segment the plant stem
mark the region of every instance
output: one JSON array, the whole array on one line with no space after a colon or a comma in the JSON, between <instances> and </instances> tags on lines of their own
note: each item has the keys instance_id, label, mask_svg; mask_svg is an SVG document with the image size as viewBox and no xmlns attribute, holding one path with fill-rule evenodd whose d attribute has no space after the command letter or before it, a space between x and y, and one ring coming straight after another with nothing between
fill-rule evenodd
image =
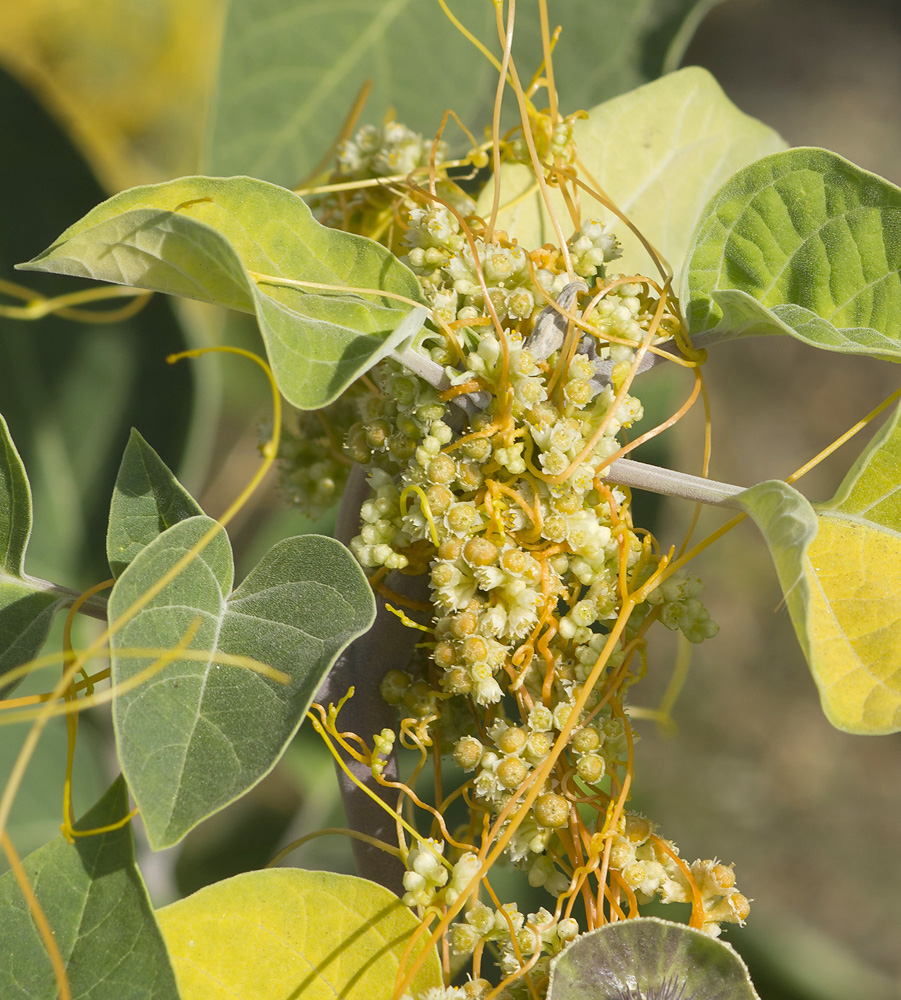
<instances>
[{"instance_id":1,"label":"plant stem","mask_svg":"<svg viewBox=\"0 0 901 1000\"><path fill-rule=\"evenodd\" d=\"M356 693L343 706L338 720L340 730L354 732L366 739L386 728L396 730L398 710L384 701L379 691L382 678L389 669L405 669L421 636L419 632L406 626L385 608L385 601L376 594L377 614L372 629L352 643L337 660L316 696L323 705L336 704L352 686ZM376 782L369 768L346 755L344 760L355 777L387 805L387 809L381 807L336 766L339 785L349 827L378 840L396 843L397 835L393 814L399 793ZM398 859L367 843L353 839L352 845L360 876L383 885L399 895L403 892L402 878L405 869ZM342 500L335 537L345 545L359 532L360 508L369 492L364 467L355 464ZM388 587L413 600L422 601L428 599L428 580L426 576L410 577L396 572L388 577ZM396 782L398 774L396 754L392 754L384 768L383 779Z\"/></svg>"},{"instance_id":2,"label":"plant stem","mask_svg":"<svg viewBox=\"0 0 901 1000\"><path fill-rule=\"evenodd\" d=\"M24 576L25 582L36 589L54 594L63 599L69 604L80 596L80 592L53 583L42 579L30 576ZM79 608L79 612L104 622L107 620L107 599L96 595L85 601Z\"/></svg>"},{"instance_id":3,"label":"plant stem","mask_svg":"<svg viewBox=\"0 0 901 1000\"><path fill-rule=\"evenodd\" d=\"M734 499L747 488L716 481L661 467L651 465L627 459L617 459L606 471L607 478L618 484L711 505L744 509Z\"/></svg>"}]
</instances>

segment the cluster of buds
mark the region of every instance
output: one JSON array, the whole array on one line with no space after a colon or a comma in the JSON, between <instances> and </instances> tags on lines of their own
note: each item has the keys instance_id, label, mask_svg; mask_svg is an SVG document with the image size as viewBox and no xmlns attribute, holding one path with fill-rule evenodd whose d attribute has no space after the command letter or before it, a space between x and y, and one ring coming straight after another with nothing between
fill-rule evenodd
<instances>
[{"instance_id":1,"label":"cluster of buds","mask_svg":"<svg viewBox=\"0 0 901 1000\"><path fill-rule=\"evenodd\" d=\"M644 672L643 629L657 618L695 643L716 634L694 578L664 577L653 591L646 585L662 564L652 538L632 525L629 495L606 479L607 468L623 447L623 433L643 417L642 405L626 381L640 352L652 342L664 314L654 282L606 274L620 250L614 236L597 220L584 221L562 249L548 245L530 250L473 216L474 206L458 191L430 197L420 187L392 205L391 224L402 220L402 233L388 244L402 247L432 309L426 327L405 350L420 355L414 365L397 353L369 371L369 388L347 396L357 410L346 431L346 456L366 467L370 489L350 548L377 585L387 571L428 575L434 618L409 670L390 670L381 684L382 696L399 710L402 732L452 755L461 771L472 819L457 843L473 844L494 820L510 860L556 899L581 890L566 845L581 840L608 855L609 869L637 902L701 902L703 930L716 936L723 921L743 921L749 907L728 865L699 861L687 867L644 817L624 812L612 829L606 825L635 740L624 693ZM482 864L475 852L446 858L444 841L421 838L406 852L405 903L438 912L471 893L464 916L448 930L453 952L470 955L490 943L506 977L528 962L536 973L581 930L575 918L543 909L526 917L511 903L492 909L472 893ZM340 152L338 172L342 177L377 177L420 169L428 158L427 144L394 124L359 132ZM465 986L430 991L423 1000L474 1000L489 988L478 978ZM571 119L545 138L545 153L560 157L571 153ZM387 729L375 737L372 768L380 777L394 737ZM530 807L517 807L528 788Z\"/></svg>"}]
</instances>

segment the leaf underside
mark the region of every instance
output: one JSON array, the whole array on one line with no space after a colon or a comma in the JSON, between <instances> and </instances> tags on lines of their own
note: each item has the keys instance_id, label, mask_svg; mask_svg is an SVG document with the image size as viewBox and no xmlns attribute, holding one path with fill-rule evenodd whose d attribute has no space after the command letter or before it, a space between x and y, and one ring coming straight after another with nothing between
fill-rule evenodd
<instances>
[{"instance_id":1,"label":"leaf underside","mask_svg":"<svg viewBox=\"0 0 901 1000\"><path fill-rule=\"evenodd\" d=\"M742 959L729 945L687 926L653 917L644 917L610 924L582 935L553 960L548 1000L714 1000L759 1000Z\"/></svg>"},{"instance_id":2,"label":"leaf underside","mask_svg":"<svg viewBox=\"0 0 901 1000\"><path fill-rule=\"evenodd\" d=\"M329 667L346 644L369 627L375 615L371 591L361 570L345 548L333 539L311 535L285 539L272 548L233 594L233 557L226 534L208 517L193 517L175 524L144 548L123 573L110 596L110 621L123 623L113 638L113 685L139 684L117 694L113 716L122 767L155 849L173 844L199 822L239 797L269 772L296 731ZM177 576L136 612L137 603L188 553L195 554ZM282 683L251 668L256 662L286 673L289 682ZM251 658L246 666L221 662L221 654ZM195 631L184 656L172 652ZM140 656L138 648L157 651Z\"/></svg>"}]
</instances>

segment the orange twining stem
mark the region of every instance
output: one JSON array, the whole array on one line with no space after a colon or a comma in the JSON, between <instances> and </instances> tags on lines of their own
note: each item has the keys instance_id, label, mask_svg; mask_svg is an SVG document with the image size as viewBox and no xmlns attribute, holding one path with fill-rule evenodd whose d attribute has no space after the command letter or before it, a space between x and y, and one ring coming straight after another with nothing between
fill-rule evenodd
<instances>
[{"instance_id":1,"label":"orange twining stem","mask_svg":"<svg viewBox=\"0 0 901 1000\"><path fill-rule=\"evenodd\" d=\"M688 883L692 894L692 913L690 921L690 926L697 929L701 929L704 921L703 899L698 885L688 866L668 844L664 839L652 834L650 839L654 842L654 846L670 857L680 869Z\"/></svg>"},{"instance_id":2,"label":"orange twining stem","mask_svg":"<svg viewBox=\"0 0 901 1000\"><path fill-rule=\"evenodd\" d=\"M55 934L37 897L12 842L5 831L0 831L0 843L14 877L25 899L30 914L43 944L52 967L57 989L59 1000L72 1000L71 988L66 973L66 965L57 943Z\"/></svg>"},{"instance_id":3,"label":"orange twining stem","mask_svg":"<svg viewBox=\"0 0 901 1000\"><path fill-rule=\"evenodd\" d=\"M449 402L458 396L478 391L483 388L482 384L479 380L474 378L463 383L451 386L450 388L439 393L439 399L443 402Z\"/></svg>"}]
</instances>

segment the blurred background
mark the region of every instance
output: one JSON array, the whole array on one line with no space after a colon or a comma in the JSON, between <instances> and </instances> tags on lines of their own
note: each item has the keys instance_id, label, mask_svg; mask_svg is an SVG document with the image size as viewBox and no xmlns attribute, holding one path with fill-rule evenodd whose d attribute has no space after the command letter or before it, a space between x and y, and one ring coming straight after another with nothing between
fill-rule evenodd
<instances>
[{"instance_id":1,"label":"blurred background","mask_svg":"<svg viewBox=\"0 0 901 1000\"><path fill-rule=\"evenodd\" d=\"M830 728L796 641L765 546L752 526L745 523L696 563L720 636L693 651L689 673L674 711L675 739L641 722L635 801L690 858L715 856L736 864L739 887L754 901L748 926L726 935L748 959L762 1000L889 1000L901 994L901 736L856 738ZM11 264L31 257L109 192L192 171L197 161L223 20L221 0L32 0L0 6L0 277L17 280ZM37 513L28 570L78 587L100 579L105 501L130 422L135 423L171 466L189 470L186 482L212 515L222 510L254 467L263 389L247 384L241 371L194 363L173 374L160 359L187 344L253 339L245 324L192 306L158 301L132 322L77 330L57 320L30 327L0 322L0 411L7 416L31 476ZM901 185L901 5L894 0L725 0L703 19L682 63L708 67L738 106L776 128L791 145L823 145ZM790 474L897 387L897 370L884 363L808 350L791 339L729 343L712 355L706 369L714 425L712 478L744 485ZM341 820L328 756L313 735L303 731L283 762L250 795L193 833L177 851L145 859L148 880L158 903L240 870L260 866L288 839ZM54 835L62 744L51 736L31 770L33 794L18 803L19 845L22 852ZM277 537L309 528L270 488L236 527L235 546L246 569ZM798 484L810 499L828 499L871 432L867 430ZM660 440L675 467L699 473L702 423L697 412ZM641 695L650 709L663 697L679 650L663 636ZM339 837L306 846L291 863L353 871L349 849ZM693 512L682 504L646 507L664 543L678 544ZM649 401L670 398L673 376L659 367L644 377ZM80 754L114 767L104 741L85 726ZM29 274L27 284L52 294L75 285ZM75 785L83 809L95 799L103 782ZM695 538L722 523L722 515L704 511ZM0 744L0 776L13 749Z\"/></svg>"}]
</instances>

